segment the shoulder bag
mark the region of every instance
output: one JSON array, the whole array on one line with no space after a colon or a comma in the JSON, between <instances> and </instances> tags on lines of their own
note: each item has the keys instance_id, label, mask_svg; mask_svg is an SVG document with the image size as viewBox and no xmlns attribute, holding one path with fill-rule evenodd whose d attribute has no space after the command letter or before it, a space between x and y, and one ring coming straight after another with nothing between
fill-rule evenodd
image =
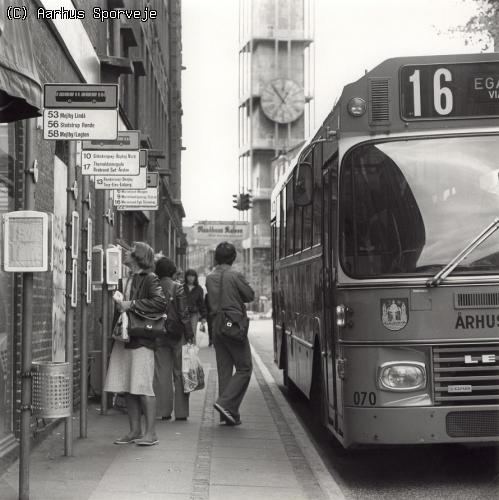
<instances>
[{"instance_id":1,"label":"shoulder bag","mask_svg":"<svg viewBox=\"0 0 499 500\"><path fill-rule=\"evenodd\" d=\"M127 310L128 320L128 333L130 337L140 337L153 339L165 335L166 329L166 315L161 313L153 314L144 314L134 310ZM141 290L143 286L143 282L140 288Z\"/></svg>"},{"instance_id":2,"label":"shoulder bag","mask_svg":"<svg viewBox=\"0 0 499 500\"><path fill-rule=\"evenodd\" d=\"M247 340L249 325L249 320L247 316L244 304L242 303L243 313L229 312L224 311L223 301L222 303L223 295L223 281L225 270L223 270L221 276L219 298L219 312L221 315L221 320L220 334L226 339L238 343L243 343Z\"/></svg>"},{"instance_id":3,"label":"shoulder bag","mask_svg":"<svg viewBox=\"0 0 499 500\"><path fill-rule=\"evenodd\" d=\"M172 340L177 341L181 339L185 332L185 328L180 318L177 308L177 296L176 292L179 285L174 282L173 291L167 299L167 308L166 329L166 333L168 337Z\"/></svg>"}]
</instances>

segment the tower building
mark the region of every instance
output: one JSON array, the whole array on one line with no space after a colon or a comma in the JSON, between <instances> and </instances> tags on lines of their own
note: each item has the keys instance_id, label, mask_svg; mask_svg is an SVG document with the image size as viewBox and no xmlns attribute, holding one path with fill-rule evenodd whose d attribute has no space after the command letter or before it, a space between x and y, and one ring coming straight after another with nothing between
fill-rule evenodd
<instances>
[{"instance_id":1,"label":"tower building","mask_svg":"<svg viewBox=\"0 0 499 500\"><path fill-rule=\"evenodd\" d=\"M258 296L270 296L270 201L271 191L277 179L278 172L272 172L272 160L294 148L310 134L313 123L314 66L313 47L313 0L240 0L239 53L239 193L252 193L253 208L246 212L250 228L248 237L244 243L244 262Z\"/></svg>"}]
</instances>

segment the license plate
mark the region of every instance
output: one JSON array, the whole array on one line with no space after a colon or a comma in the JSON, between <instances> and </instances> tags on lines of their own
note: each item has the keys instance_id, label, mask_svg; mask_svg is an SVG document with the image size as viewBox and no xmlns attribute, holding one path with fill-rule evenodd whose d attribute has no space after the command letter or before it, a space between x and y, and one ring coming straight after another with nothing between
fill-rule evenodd
<instances>
[{"instance_id":1,"label":"license plate","mask_svg":"<svg viewBox=\"0 0 499 500\"><path fill-rule=\"evenodd\" d=\"M447 387L448 393L471 393L472 391L472 386L470 385L450 385Z\"/></svg>"}]
</instances>

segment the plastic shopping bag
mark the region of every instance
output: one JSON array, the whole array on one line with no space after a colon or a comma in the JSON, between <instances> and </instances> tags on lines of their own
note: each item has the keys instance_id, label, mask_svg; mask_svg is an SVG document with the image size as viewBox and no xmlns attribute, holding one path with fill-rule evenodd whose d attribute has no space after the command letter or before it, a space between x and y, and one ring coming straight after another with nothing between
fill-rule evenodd
<instances>
[{"instance_id":1,"label":"plastic shopping bag","mask_svg":"<svg viewBox=\"0 0 499 500\"><path fill-rule=\"evenodd\" d=\"M204 377L204 372L198 354L199 348L192 344L187 344L182 347L182 374L184 393L188 393L205 388Z\"/></svg>"}]
</instances>

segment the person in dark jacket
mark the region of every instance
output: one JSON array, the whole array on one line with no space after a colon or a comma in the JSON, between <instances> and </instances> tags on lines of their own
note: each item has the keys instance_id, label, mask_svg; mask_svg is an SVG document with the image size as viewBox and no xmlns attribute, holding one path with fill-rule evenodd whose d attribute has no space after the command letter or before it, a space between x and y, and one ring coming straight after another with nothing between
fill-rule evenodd
<instances>
[{"instance_id":1,"label":"person in dark jacket","mask_svg":"<svg viewBox=\"0 0 499 500\"><path fill-rule=\"evenodd\" d=\"M112 351L104 391L118 393L125 393L130 429L129 433L123 437L115 440L115 444L125 444L134 443L144 446L150 446L158 443L155 430L156 399L153 388L154 370L154 358L155 340L150 338L131 337L128 344L115 340ZM130 275L122 285L122 295L112 297L116 304L115 323L120 312L131 311L147 315L159 315L165 311L166 305L166 299L158 278L152 271L154 264L154 252L150 246L142 242L135 242L130 250L126 252L124 263L130 270ZM141 408L145 415L146 427L145 433L142 437L141 416Z\"/></svg>"},{"instance_id":2,"label":"person in dark jacket","mask_svg":"<svg viewBox=\"0 0 499 500\"><path fill-rule=\"evenodd\" d=\"M204 292L198 281L198 276L196 271L192 269L188 269L185 273L184 280L184 291L187 298L188 307L192 326L192 330L194 334L194 337L196 337L198 323L201 321L203 325L206 323L206 308L204 300Z\"/></svg>"},{"instance_id":3,"label":"person in dark jacket","mask_svg":"<svg viewBox=\"0 0 499 500\"><path fill-rule=\"evenodd\" d=\"M180 339L171 338L167 335L163 338L157 340L158 347L155 353L154 389L157 399L156 417L165 420L170 420L173 412L176 420L187 420L189 413L189 394L185 394L183 390L182 369L182 345L188 342L193 342L194 336L191 327L191 322L183 286L172 278L176 273L176 266L171 260L163 256L157 260L155 269L167 300L173 300L177 315L184 327L184 332Z\"/></svg>"},{"instance_id":4,"label":"person in dark jacket","mask_svg":"<svg viewBox=\"0 0 499 500\"><path fill-rule=\"evenodd\" d=\"M207 276L206 284L208 292L209 308L213 318L213 340L215 349L219 383L219 397L214 406L219 413L222 420L228 425L237 425L241 423L239 412L239 408L250 381L252 370L251 350L248 339L241 343L226 338L220 333L223 317L223 312L235 315L246 316L245 303L254 301L254 292L243 275L231 267L237 255L234 245L224 242L218 245L215 251L216 268Z\"/></svg>"},{"instance_id":5,"label":"person in dark jacket","mask_svg":"<svg viewBox=\"0 0 499 500\"><path fill-rule=\"evenodd\" d=\"M207 313L206 318L207 316L207 324L208 334L209 340L208 347L211 347L213 344L213 321L212 316L209 309L209 299L208 294L205 294L205 300L204 302Z\"/></svg>"}]
</instances>

